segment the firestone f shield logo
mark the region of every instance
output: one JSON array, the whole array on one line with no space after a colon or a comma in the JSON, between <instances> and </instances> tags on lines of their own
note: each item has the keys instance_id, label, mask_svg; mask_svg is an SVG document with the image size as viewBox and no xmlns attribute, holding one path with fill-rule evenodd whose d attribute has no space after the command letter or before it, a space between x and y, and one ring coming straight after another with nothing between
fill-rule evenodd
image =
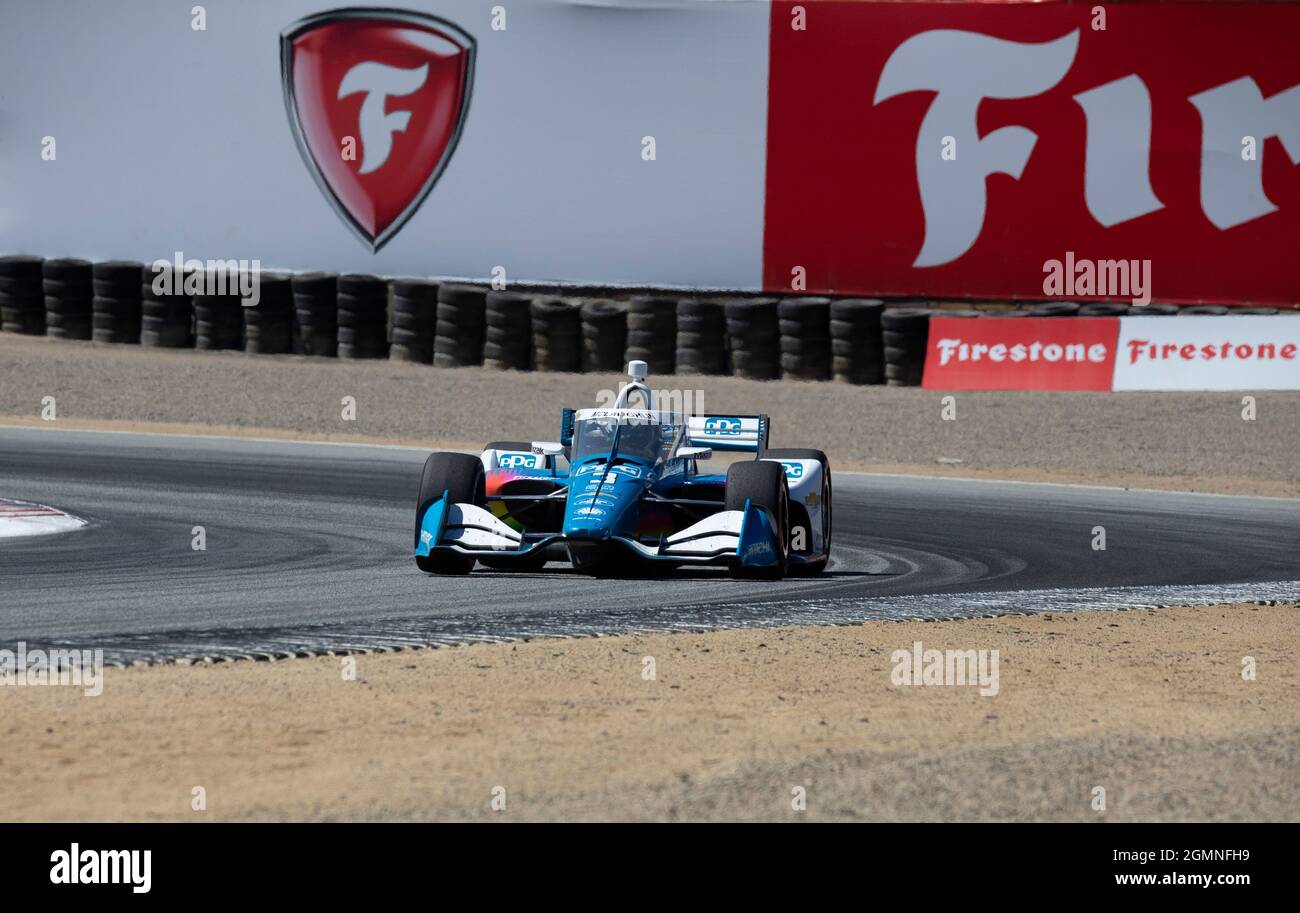
<instances>
[{"instance_id":1,"label":"firestone f shield logo","mask_svg":"<svg viewBox=\"0 0 1300 913\"><path fill-rule=\"evenodd\" d=\"M321 189L347 225L376 252L410 219L436 183L455 149L468 108L473 78L475 43L471 36L445 20L419 13L387 9L348 8L319 13L293 24L281 34L281 65L286 107L300 152Z\"/></svg>"}]
</instances>

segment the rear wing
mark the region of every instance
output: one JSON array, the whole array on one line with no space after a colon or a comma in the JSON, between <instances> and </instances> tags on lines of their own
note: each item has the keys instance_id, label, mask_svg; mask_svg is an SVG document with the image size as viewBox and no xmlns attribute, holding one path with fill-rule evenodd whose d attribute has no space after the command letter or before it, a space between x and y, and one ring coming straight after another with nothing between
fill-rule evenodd
<instances>
[{"instance_id":1,"label":"rear wing","mask_svg":"<svg viewBox=\"0 0 1300 913\"><path fill-rule=\"evenodd\" d=\"M687 437L689 446L706 446L718 451L740 451L757 453L767 448L770 426L769 417L764 414L752 415L703 415L689 416L687 420Z\"/></svg>"}]
</instances>

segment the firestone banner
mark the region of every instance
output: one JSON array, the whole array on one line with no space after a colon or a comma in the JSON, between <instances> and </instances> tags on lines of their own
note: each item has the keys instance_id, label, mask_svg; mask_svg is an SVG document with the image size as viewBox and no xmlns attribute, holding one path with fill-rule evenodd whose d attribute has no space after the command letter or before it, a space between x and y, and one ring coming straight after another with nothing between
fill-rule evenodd
<instances>
[{"instance_id":1,"label":"firestone banner","mask_svg":"<svg viewBox=\"0 0 1300 913\"><path fill-rule=\"evenodd\" d=\"M944 390L1300 390L1300 317L1234 316L1155 317L1136 316L1113 318L933 318L930 323L923 387Z\"/></svg>"},{"instance_id":2,"label":"firestone banner","mask_svg":"<svg viewBox=\"0 0 1300 913\"><path fill-rule=\"evenodd\" d=\"M1128 283L1135 269L1150 277L1150 296L1161 301L1300 302L1300 276L1291 263L1300 234L1300 101L1300 3L989 3L837 2L806 4L781 1L772 6L764 264L764 286L786 291L803 276L808 288L870 294L1034 298L1056 295L1134 300L1145 296ZM1094 274L1085 287L1045 289L1051 263L1068 259ZM1125 282L1098 292L1096 264L1125 263Z\"/></svg>"}]
</instances>

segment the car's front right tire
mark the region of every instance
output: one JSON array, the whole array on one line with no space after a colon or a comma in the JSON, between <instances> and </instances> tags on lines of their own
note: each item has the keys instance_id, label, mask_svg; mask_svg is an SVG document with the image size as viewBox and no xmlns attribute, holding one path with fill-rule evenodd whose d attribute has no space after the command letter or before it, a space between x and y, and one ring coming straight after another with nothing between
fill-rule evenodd
<instances>
[{"instance_id":1,"label":"car's front right tire","mask_svg":"<svg viewBox=\"0 0 1300 913\"><path fill-rule=\"evenodd\" d=\"M471 455L458 453L436 452L428 456L422 472L418 494L414 536L415 546L419 546L422 520L426 510L446 492L450 503L468 503L482 507L485 503L485 476L481 460ZM475 566L475 557L449 552L436 552L426 556L416 556L417 567L426 573L444 575L467 575Z\"/></svg>"}]
</instances>

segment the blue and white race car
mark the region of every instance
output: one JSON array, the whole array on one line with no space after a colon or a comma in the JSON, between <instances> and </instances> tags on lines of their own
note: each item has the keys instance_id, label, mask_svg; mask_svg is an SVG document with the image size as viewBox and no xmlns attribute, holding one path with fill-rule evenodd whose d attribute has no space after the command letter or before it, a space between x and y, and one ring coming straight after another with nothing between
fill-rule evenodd
<instances>
[{"instance_id":1,"label":"blue and white race car","mask_svg":"<svg viewBox=\"0 0 1300 913\"><path fill-rule=\"evenodd\" d=\"M699 564L725 565L732 576L779 579L789 574L816 574L828 565L832 530L830 465L819 449L768 449L769 421L766 415L688 415L655 409L644 362L631 362L630 377L611 408L563 409L559 442L493 442L479 455L435 451L425 462L417 497L414 547L417 567L431 574L467 574L475 567L538 569L550 561L564 561L583 572L614 573ZM755 458L734 462L723 475L699 472L698 464L716 451L749 452ZM629 399L638 394L645 408L630 408Z\"/></svg>"}]
</instances>

